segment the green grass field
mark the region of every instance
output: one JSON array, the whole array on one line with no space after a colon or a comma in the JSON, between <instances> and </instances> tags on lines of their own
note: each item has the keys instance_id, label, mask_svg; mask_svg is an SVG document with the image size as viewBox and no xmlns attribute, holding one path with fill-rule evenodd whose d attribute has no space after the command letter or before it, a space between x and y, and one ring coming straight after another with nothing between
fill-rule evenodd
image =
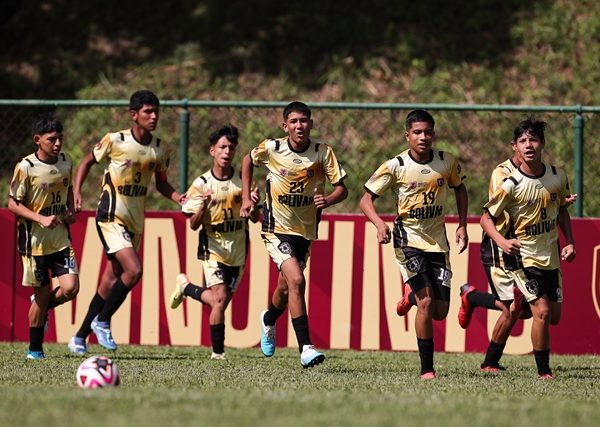
<instances>
[{"instance_id":1,"label":"green grass field","mask_svg":"<svg viewBox=\"0 0 600 427\"><path fill-rule=\"evenodd\" d=\"M189 347L122 346L111 356L121 370L122 384L118 389L82 390L76 386L75 372L83 358L67 355L66 345L46 344L45 349L47 357L44 361L25 361L26 343L0 343L0 426L46 427L59 426L264 426L427 426L431 425L450 426L596 426L600 425L600 356L553 356L551 361L556 379L548 381L538 380L532 356L505 356L503 360L508 370L500 374L482 373L478 369L482 354L436 354L437 380L422 382L418 375L418 354L409 352L381 352L327 351L325 363L312 369L302 369L295 349L279 349L273 358L265 359L258 349L227 349L227 361L209 360L210 349ZM91 346L91 354L107 354L98 346Z\"/></svg>"}]
</instances>

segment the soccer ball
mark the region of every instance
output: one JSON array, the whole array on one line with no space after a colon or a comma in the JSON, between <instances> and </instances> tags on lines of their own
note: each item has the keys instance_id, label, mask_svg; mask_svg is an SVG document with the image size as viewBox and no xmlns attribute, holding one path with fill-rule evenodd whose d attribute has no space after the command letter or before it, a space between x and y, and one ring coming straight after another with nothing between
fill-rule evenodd
<instances>
[{"instance_id":1,"label":"soccer ball","mask_svg":"<svg viewBox=\"0 0 600 427\"><path fill-rule=\"evenodd\" d=\"M100 388L112 386L118 386L120 383L120 375L116 364L110 359L104 356L92 356L83 361L77 370L76 377L78 385L83 388Z\"/></svg>"}]
</instances>

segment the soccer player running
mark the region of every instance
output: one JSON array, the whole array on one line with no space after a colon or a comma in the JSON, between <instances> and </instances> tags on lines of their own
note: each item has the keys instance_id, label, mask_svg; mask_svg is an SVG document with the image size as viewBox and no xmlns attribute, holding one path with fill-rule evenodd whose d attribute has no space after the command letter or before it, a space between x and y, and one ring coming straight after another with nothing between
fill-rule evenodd
<instances>
[{"instance_id":1,"label":"soccer player running","mask_svg":"<svg viewBox=\"0 0 600 427\"><path fill-rule=\"evenodd\" d=\"M221 128L209 136L209 151L213 159L213 165L211 169L194 180L187 192L187 199L182 208L182 213L190 218L190 227L194 230L200 229L198 258L202 260L202 264L205 281L205 288L191 283L185 273L177 275L175 288L170 297L170 307L176 309L185 297L190 297L211 307L209 322L211 331L212 350L211 359L225 359L224 345L225 335L225 311L235 292L243 273L249 241L248 220L240 217L242 198L241 172L235 170L232 164L238 144L238 129L231 124ZM259 200L259 191L255 187L251 193L252 202L256 204ZM258 219L258 209L253 209L249 218L255 223Z\"/></svg>"},{"instance_id":2,"label":"soccer player running","mask_svg":"<svg viewBox=\"0 0 600 427\"><path fill-rule=\"evenodd\" d=\"M110 327L111 318L125 300L128 294L142 277L142 266L137 251L143 230L145 206L150 182L154 174L157 189L165 197L181 204L184 196L175 191L167 179L166 171L170 160L166 145L162 140L152 135L157 126L159 117L159 101L155 94L147 90L140 90L132 94L129 105L129 113L133 123L131 129L106 134L82 161L77 173L73 191L76 211L80 211L82 206L81 188L92 166L106 159L107 161L96 217L97 229L109 262L103 273L98 289L91 302L81 327L67 346L73 353L84 355L87 351L86 338L93 329L99 344L109 350L116 350L117 346L113 339Z\"/></svg>"},{"instance_id":3,"label":"soccer player running","mask_svg":"<svg viewBox=\"0 0 600 427\"><path fill-rule=\"evenodd\" d=\"M409 148L381 165L364 185L366 191L360 202L361 210L376 227L378 243L387 244L393 239L396 258L405 286L405 296L412 299L417 306L415 327L421 364L420 378L427 380L436 378L434 362L433 320L442 320L446 318L449 308L451 279L452 275L449 260L449 246L446 236L444 220L445 216L444 207L449 188L454 189L459 219L455 237L459 253L467 249L468 241L466 226L468 197L459 162L452 154L432 148L435 137L433 116L423 110L413 110L407 116L405 122L405 135ZM396 195L398 205L393 234L375 209L374 201L388 190Z\"/></svg>"},{"instance_id":4,"label":"soccer player running","mask_svg":"<svg viewBox=\"0 0 600 427\"><path fill-rule=\"evenodd\" d=\"M22 256L23 270L23 285L33 288L33 300L29 312L29 328L30 344L26 355L27 359L41 359L45 357L43 349L43 340L47 311L72 299L77 295L79 288L78 269L70 237L68 226L75 221L72 186L72 162L70 156L61 150L63 143L63 126L58 119L49 114L42 114L35 119L32 126L33 140L37 146L37 150L24 158L16 165L10 186L8 208L18 219L18 250ZM50 274L58 279L59 286L52 290Z\"/></svg>"},{"instance_id":5,"label":"soccer player running","mask_svg":"<svg viewBox=\"0 0 600 427\"><path fill-rule=\"evenodd\" d=\"M266 199L263 209L262 238L269 253L280 271L277 287L273 294L268 310L261 312L260 319L262 328L261 349L266 358L272 356L276 348L276 322L287 306L289 311L299 347L301 365L306 368L322 363L326 356L315 349L310 338L306 303L304 297L306 285L304 270L310 253L311 241L317 238L317 230L322 210L345 199L348 193L343 180L347 174L338 162L332 147L321 141L309 138L313 124L310 108L302 102L294 101L283 109L283 130L287 133L287 137L265 140L244 157L242 167L243 202L240 213L242 217L250 217L254 204L251 195L251 185L254 166L265 166L268 171L266 183ZM326 179L333 185L333 190L325 196L324 191Z\"/></svg>"},{"instance_id":6,"label":"soccer player running","mask_svg":"<svg viewBox=\"0 0 600 427\"><path fill-rule=\"evenodd\" d=\"M544 130L547 123L530 118L518 124L512 144L521 159L521 164L504 182L485 206L481 221L482 228L506 254L516 257L517 264L511 268L511 274L523 296L530 305L533 316L531 339L539 377L543 379L553 378L549 363L550 345L549 326L558 324L561 316L562 302L562 277L560 269L560 259L571 262L575 257L574 241L567 207L569 192L568 181L564 172L556 167L542 162L542 153L545 146ZM507 238L496 229L496 222L505 212L509 215L513 232ZM557 224L565 238L566 244L561 250L559 246Z\"/></svg>"}]
</instances>

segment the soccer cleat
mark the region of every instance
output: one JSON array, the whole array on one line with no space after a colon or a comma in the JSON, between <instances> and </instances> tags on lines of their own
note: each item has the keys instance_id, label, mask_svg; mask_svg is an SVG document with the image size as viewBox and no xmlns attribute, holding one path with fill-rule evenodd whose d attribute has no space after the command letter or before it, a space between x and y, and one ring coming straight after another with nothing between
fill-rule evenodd
<instances>
[{"instance_id":1,"label":"soccer cleat","mask_svg":"<svg viewBox=\"0 0 600 427\"><path fill-rule=\"evenodd\" d=\"M26 359L33 360L40 360L45 358L44 352L42 351L36 351L28 350L27 354L26 355Z\"/></svg>"},{"instance_id":2,"label":"soccer cleat","mask_svg":"<svg viewBox=\"0 0 600 427\"><path fill-rule=\"evenodd\" d=\"M44 334L47 333L49 327L48 320L48 314L46 311L46 314L44 326ZM35 301L35 296L33 293L30 297L30 301L32 305Z\"/></svg>"},{"instance_id":3,"label":"soccer cleat","mask_svg":"<svg viewBox=\"0 0 600 427\"><path fill-rule=\"evenodd\" d=\"M268 310L264 310L260 315L261 331L261 338L260 342L261 346L261 350L264 356L269 357L273 356L276 348L276 329L275 325L269 326L264 324L264 317Z\"/></svg>"},{"instance_id":4,"label":"soccer cleat","mask_svg":"<svg viewBox=\"0 0 600 427\"><path fill-rule=\"evenodd\" d=\"M500 365L483 365L483 364L480 366L480 370L484 372L498 373L505 370L507 369Z\"/></svg>"},{"instance_id":5,"label":"soccer cleat","mask_svg":"<svg viewBox=\"0 0 600 427\"><path fill-rule=\"evenodd\" d=\"M304 345L303 350L301 354L300 359L303 368L307 368L315 366L322 363L325 359L325 355L317 351L313 345Z\"/></svg>"},{"instance_id":6,"label":"soccer cleat","mask_svg":"<svg viewBox=\"0 0 600 427\"><path fill-rule=\"evenodd\" d=\"M412 306L409 300L408 296L412 290L409 285L405 282L404 287L403 296L397 304L396 311L398 316L403 316L407 314L410 310Z\"/></svg>"},{"instance_id":7,"label":"soccer cleat","mask_svg":"<svg viewBox=\"0 0 600 427\"><path fill-rule=\"evenodd\" d=\"M544 373L546 374L541 374L539 375L539 379L544 380L550 380L554 379L554 376L550 373Z\"/></svg>"},{"instance_id":8,"label":"soccer cleat","mask_svg":"<svg viewBox=\"0 0 600 427\"><path fill-rule=\"evenodd\" d=\"M212 360L226 360L225 353L218 353L212 352L211 357Z\"/></svg>"},{"instance_id":9,"label":"soccer cleat","mask_svg":"<svg viewBox=\"0 0 600 427\"><path fill-rule=\"evenodd\" d=\"M430 372L426 372L420 375L421 380L431 380L436 379L436 375L435 371L428 371Z\"/></svg>"},{"instance_id":10,"label":"soccer cleat","mask_svg":"<svg viewBox=\"0 0 600 427\"><path fill-rule=\"evenodd\" d=\"M472 317L473 309L467 298L468 295L476 290L476 288L468 284L463 284L460 289L461 301L461 305L459 309L458 316L458 320L459 324L463 329L467 329L470 323Z\"/></svg>"},{"instance_id":11,"label":"soccer cleat","mask_svg":"<svg viewBox=\"0 0 600 427\"><path fill-rule=\"evenodd\" d=\"M97 338L99 344L108 350L113 350L113 351L117 349L117 345L114 340L113 340L109 322L104 321L99 321L97 316L92 320L91 327Z\"/></svg>"},{"instance_id":12,"label":"soccer cleat","mask_svg":"<svg viewBox=\"0 0 600 427\"><path fill-rule=\"evenodd\" d=\"M87 351L87 347L86 340L83 338L75 336L73 336L70 340L68 344L68 349L73 353L77 355L82 356L86 355Z\"/></svg>"},{"instance_id":13,"label":"soccer cleat","mask_svg":"<svg viewBox=\"0 0 600 427\"><path fill-rule=\"evenodd\" d=\"M185 288L190 282L186 274L181 273L177 275L175 287L170 297L170 307L173 309L177 308L181 303L184 297L185 297L183 292Z\"/></svg>"}]
</instances>

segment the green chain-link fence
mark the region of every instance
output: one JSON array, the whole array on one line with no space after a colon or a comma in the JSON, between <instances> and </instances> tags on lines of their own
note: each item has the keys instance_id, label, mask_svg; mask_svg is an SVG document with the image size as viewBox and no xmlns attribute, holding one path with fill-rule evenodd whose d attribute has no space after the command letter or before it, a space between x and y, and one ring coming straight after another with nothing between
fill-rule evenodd
<instances>
[{"instance_id":1,"label":"green chain-link fence","mask_svg":"<svg viewBox=\"0 0 600 427\"><path fill-rule=\"evenodd\" d=\"M487 196L488 178L495 165L509 157L512 132L517 123L530 114L547 121L545 159L567 171L573 192L580 192L580 199L571 211L573 216L600 217L600 186L595 183L595 168L600 165L600 144L596 144L594 136L600 132L600 107L567 107L487 106L424 104L352 104L310 103L315 124L312 135L331 144L348 173L349 199L331 209L336 212L359 212L358 202L363 193L362 185L380 164L405 149L404 118L413 108L425 108L436 118L437 148L454 153L461 159L466 175L470 201L470 214L479 215ZM241 157L266 137L283 136L281 112L286 103L272 102L209 102L183 101L162 101L160 122L156 134L170 143L172 160L168 178L175 187L185 187L198 175L209 169L212 163L208 150L208 135L224 124L231 123L239 128L241 138L235 165L240 165ZM36 149L30 134L31 121L39 112L52 111L62 120L65 128L65 149L73 156L75 167L105 133L128 128L130 124L126 101L20 101L0 100L0 137L2 176L0 190L7 199L9 183L15 163ZM92 169L83 190L84 208L95 209L103 167L98 166ZM175 205L153 191L148 204L149 209L176 209ZM379 212L394 213L395 202L391 194L377 202ZM264 172L259 169L256 174L259 184L264 178ZM455 212L455 205L451 199L448 212Z\"/></svg>"}]
</instances>

